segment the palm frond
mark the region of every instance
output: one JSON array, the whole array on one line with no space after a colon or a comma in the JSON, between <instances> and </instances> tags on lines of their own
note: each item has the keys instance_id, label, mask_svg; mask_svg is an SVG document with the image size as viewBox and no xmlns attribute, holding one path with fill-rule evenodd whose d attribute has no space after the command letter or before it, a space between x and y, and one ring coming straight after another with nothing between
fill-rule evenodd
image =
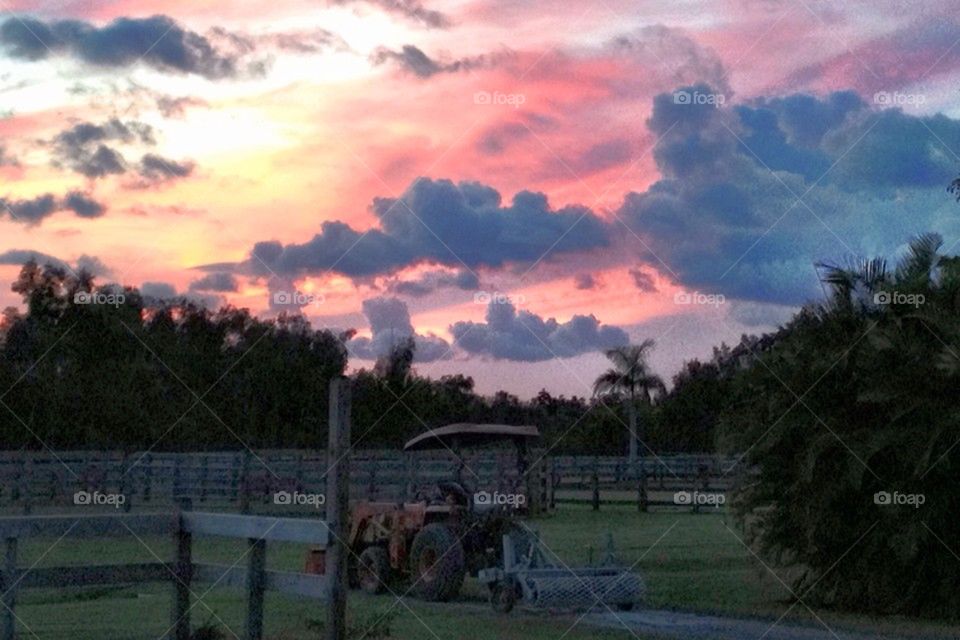
<instances>
[{"instance_id":1,"label":"palm frond","mask_svg":"<svg viewBox=\"0 0 960 640\"><path fill-rule=\"evenodd\" d=\"M907 255L898 264L896 274L898 282L922 284L929 280L933 271L936 267L940 257L938 252L943 243L942 237L936 233L925 233L915 238L910 242Z\"/></svg>"}]
</instances>

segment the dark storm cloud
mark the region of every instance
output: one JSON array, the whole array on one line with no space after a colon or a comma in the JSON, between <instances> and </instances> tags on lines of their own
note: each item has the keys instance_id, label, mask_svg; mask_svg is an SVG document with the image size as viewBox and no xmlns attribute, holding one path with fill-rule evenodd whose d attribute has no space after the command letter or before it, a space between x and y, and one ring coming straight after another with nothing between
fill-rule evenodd
<instances>
[{"instance_id":1,"label":"dark storm cloud","mask_svg":"<svg viewBox=\"0 0 960 640\"><path fill-rule=\"evenodd\" d=\"M92 199L89 195L79 191L72 191L62 199L48 193L28 199L13 199L0 197L0 219L5 218L31 226L39 224L46 218L59 211L69 210L82 218L95 218L101 216L106 210L106 206Z\"/></svg>"},{"instance_id":2,"label":"dark storm cloud","mask_svg":"<svg viewBox=\"0 0 960 640\"><path fill-rule=\"evenodd\" d=\"M66 197L63 204L64 208L71 210L79 217L88 218L94 218L99 217L104 214L106 207L102 204L91 198L88 194L78 191L72 191Z\"/></svg>"},{"instance_id":3,"label":"dark storm cloud","mask_svg":"<svg viewBox=\"0 0 960 640\"><path fill-rule=\"evenodd\" d=\"M138 168L138 172L141 179L135 186L144 187L153 186L188 176L193 172L195 165L191 162L179 162L154 154L146 154L142 158Z\"/></svg>"},{"instance_id":4,"label":"dark storm cloud","mask_svg":"<svg viewBox=\"0 0 960 640\"><path fill-rule=\"evenodd\" d=\"M151 145L155 143L153 128L143 123L135 121L124 122L114 118L101 124L86 122L79 123L57 135L52 141L54 164L65 166L89 178L100 178L110 175L118 175L127 172L126 161L120 152L105 143L116 142L127 144L136 143Z\"/></svg>"},{"instance_id":5,"label":"dark storm cloud","mask_svg":"<svg viewBox=\"0 0 960 640\"><path fill-rule=\"evenodd\" d=\"M279 275L295 276L332 271L353 277L388 274L407 266L429 262L456 268L500 267L507 263L533 262L546 254L548 260L565 254L606 246L610 243L605 223L586 207L570 206L555 210L550 207L545 195L526 191L517 193L509 205L503 206L499 192L490 187L474 182L454 183L448 180L419 179L398 199L376 198L371 208L381 226L364 233L338 221L323 222L320 233L304 244L283 245L278 242L260 242L254 248L255 257L247 262L254 273L267 274L270 270Z\"/></svg>"},{"instance_id":6,"label":"dark storm cloud","mask_svg":"<svg viewBox=\"0 0 960 640\"><path fill-rule=\"evenodd\" d=\"M102 27L78 20L43 21L29 17L7 19L0 27L0 44L11 58L36 61L56 55L69 56L90 65L107 68L127 67L140 62L161 71L198 75L212 80L236 76L240 72L239 55L233 51L220 51L208 38L183 27L167 16L159 15L145 18L118 18Z\"/></svg>"},{"instance_id":7,"label":"dark storm cloud","mask_svg":"<svg viewBox=\"0 0 960 640\"><path fill-rule=\"evenodd\" d=\"M192 282L188 288L193 291L237 292L239 286L235 277L232 274L221 272L210 274Z\"/></svg>"},{"instance_id":8,"label":"dark storm cloud","mask_svg":"<svg viewBox=\"0 0 960 640\"><path fill-rule=\"evenodd\" d=\"M960 214L943 191L958 170L947 148L960 148L960 122L941 116L911 116L897 109L873 110L853 93L837 92L821 98L802 95L753 102L730 109L706 103L678 103L674 94L657 95L648 125L659 140L653 152L662 178L643 193L628 193L618 214L650 247L640 258L657 267L661 260L684 285L748 300L797 304L819 294L813 262L853 255L892 255L913 234L934 230L956 238L960 231ZM688 95L715 95L715 91L705 84L680 88Z\"/></svg>"},{"instance_id":9,"label":"dark storm cloud","mask_svg":"<svg viewBox=\"0 0 960 640\"><path fill-rule=\"evenodd\" d=\"M363 312L369 322L372 338L361 337L353 339L346 344L350 352L361 359L374 360L387 353L401 340L408 337L413 337L416 345L415 362L429 362L452 357L449 343L442 338L431 334L423 335L417 334L411 322L407 304L396 298L379 297L362 301Z\"/></svg>"},{"instance_id":10,"label":"dark storm cloud","mask_svg":"<svg viewBox=\"0 0 960 640\"><path fill-rule=\"evenodd\" d=\"M458 59L448 62L441 62L430 57L415 45L404 45L400 51L383 48L378 49L371 57L371 61L377 65L393 62L405 70L421 78L426 78L443 73L453 73L492 66L507 58L509 54L503 54L483 55Z\"/></svg>"},{"instance_id":11,"label":"dark storm cloud","mask_svg":"<svg viewBox=\"0 0 960 640\"><path fill-rule=\"evenodd\" d=\"M31 261L35 262L39 265L47 265L55 267L64 268L70 267L67 263L60 259L45 253L29 250L11 249L0 254L0 265L10 265L19 266Z\"/></svg>"},{"instance_id":12,"label":"dark storm cloud","mask_svg":"<svg viewBox=\"0 0 960 640\"><path fill-rule=\"evenodd\" d=\"M478 275L468 270L461 270L454 273L439 271L426 273L416 280L397 281L389 283L388 290L392 293L399 295L407 295L413 297L423 297L442 288L455 288L463 290L477 290L480 285Z\"/></svg>"},{"instance_id":13,"label":"dark storm cloud","mask_svg":"<svg viewBox=\"0 0 960 640\"><path fill-rule=\"evenodd\" d=\"M564 324L552 318L546 320L536 314L522 310L518 312L509 301L492 301L488 306L485 323L457 322L449 328L459 347L472 354L488 356L498 359L533 362L547 360L557 357L571 357L589 352L621 346L629 342L629 338L625 331L617 327L602 324L592 315L576 315Z\"/></svg>"},{"instance_id":14,"label":"dark storm cloud","mask_svg":"<svg viewBox=\"0 0 960 640\"><path fill-rule=\"evenodd\" d=\"M432 28L448 28L452 23L446 15L438 11L426 8L419 0L331 0L330 5L344 5L361 3L380 8L387 12L402 16Z\"/></svg>"},{"instance_id":15,"label":"dark storm cloud","mask_svg":"<svg viewBox=\"0 0 960 640\"><path fill-rule=\"evenodd\" d=\"M0 198L0 217L6 216L13 221L20 222L30 225L38 224L45 218L56 212L59 208L58 199L52 194L46 194L29 199L11 200L7 198Z\"/></svg>"},{"instance_id":16,"label":"dark storm cloud","mask_svg":"<svg viewBox=\"0 0 960 640\"><path fill-rule=\"evenodd\" d=\"M101 260L97 257L84 254L77 258L74 266L59 258L38 251L13 249L0 254L0 265L22 265L32 260L39 265L48 265L70 271L80 272L82 270L94 276L108 276L112 274L112 270Z\"/></svg>"}]
</instances>

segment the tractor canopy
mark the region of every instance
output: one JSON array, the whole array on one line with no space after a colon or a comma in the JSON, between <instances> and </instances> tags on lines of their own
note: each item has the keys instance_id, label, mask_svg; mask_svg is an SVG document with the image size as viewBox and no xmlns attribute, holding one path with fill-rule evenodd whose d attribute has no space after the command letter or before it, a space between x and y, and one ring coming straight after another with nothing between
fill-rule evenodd
<instances>
[{"instance_id":1,"label":"tractor canopy","mask_svg":"<svg viewBox=\"0 0 960 640\"><path fill-rule=\"evenodd\" d=\"M524 444L539 438L539 432L536 426L524 426L489 424L457 423L429 430L408 441L403 448L407 451L437 449L453 449L502 442L512 442L517 445Z\"/></svg>"}]
</instances>

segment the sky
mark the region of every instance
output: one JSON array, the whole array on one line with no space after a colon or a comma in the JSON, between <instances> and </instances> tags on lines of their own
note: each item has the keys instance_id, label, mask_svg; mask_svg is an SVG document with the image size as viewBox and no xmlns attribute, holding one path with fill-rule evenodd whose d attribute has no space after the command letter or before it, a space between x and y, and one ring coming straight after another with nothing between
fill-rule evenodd
<instances>
[{"instance_id":1,"label":"sky","mask_svg":"<svg viewBox=\"0 0 960 640\"><path fill-rule=\"evenodd\" d=\"M306 0L224 2L203 0L4 0L0 10L0 307L22 305L9 287L28 258L95 272L99 282L134 286L156 298L186 296L214 308L231 303L265 317L303 312L317 328L357 329L349 345L352 369L367 366L401 337L416 336L418 372L425 375L468 374L482 393L590 395L592 380L607 367L602 350L649 338L657 341L651 364L668 381L686 359L710 357L714 345L773 329L806 302L822 296L815 264L878 255L894 257L920 232L939 231L948 254L960 243L960 207L945 189L960 170L960 24L947 1L679 0L672 1Z\"/></svg>"}]
</instances>

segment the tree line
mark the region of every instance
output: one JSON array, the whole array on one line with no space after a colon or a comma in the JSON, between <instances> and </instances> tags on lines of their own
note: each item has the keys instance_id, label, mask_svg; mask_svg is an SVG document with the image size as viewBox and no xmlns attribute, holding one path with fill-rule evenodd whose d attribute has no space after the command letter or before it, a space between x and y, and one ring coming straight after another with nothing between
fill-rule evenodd
<instances>
[{"instance_id":1,"label":"tree line","mask_svg":"<svg viewBox=\"0 0 960 640\"><path fill-rule=\"evenodd\" d=\"M8 307L0 320L0 445L7 450L20 448L158 450L324 447L326 436L328 380L347 371L348 355L345 343L353 334L313 329L301 315L285 314L266 320L231 305L212 311L186 298L160 301L143 296L136 288L97 284L90 274L29 261L11 287L24 300L23 311ZM460 421L540 425L547 445L554 453L623 455L631 439L629 426L639 415L645 451L710 451L714 449L715 393L698 391L718 376L714 364L689 363L674 380L673 390L660 398L657 406L635 402L639 396L612 371L608 384L591 397L554 395L545 390L529 401L503 391L488 397L478 394L472 377L456 374L434 379L418 375L413 365L415 344L403 338L371 368L354 372L354 445L360 447L397 447L427 428ZM650 380L647 368L624 378L632 384ZM641 349L644 358L652 344Z\"/></svg>"}]
</instances>

